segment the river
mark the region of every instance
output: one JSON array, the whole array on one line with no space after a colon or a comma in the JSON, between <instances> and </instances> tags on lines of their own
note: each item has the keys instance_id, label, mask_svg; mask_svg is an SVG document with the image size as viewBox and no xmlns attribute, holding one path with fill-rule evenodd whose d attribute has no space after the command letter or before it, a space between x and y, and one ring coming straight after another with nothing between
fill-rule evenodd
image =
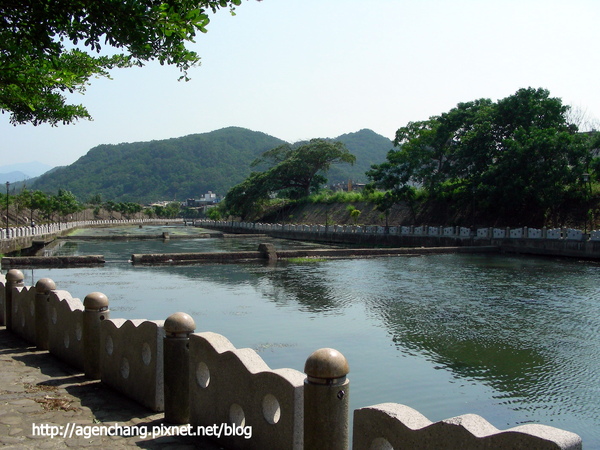
<instances>
[{"instance_id":1,"label":"river","mask_svg":"<svg viewBox=\"0 0 600 450\"><path fill-rule=\"evenodd\" d=\"M261 241L272 241L277 248L295 248L314 244L261 238L231 239L191 239L110 241L92 240L62 240L56 254L104 254L107 262L103 268L25 269L26 285L47 276L80 300L94 290L108 295L112 317L162 319L180 310L193 316L199 331L214 331L227 337L237 348L253 347L272 368L289 367L302 371L306 358L317 348L332 347L342 352L349 361L351 386L350 405L352 409L384 402L407 404L434 421L468 413L480 414L500 430L526 423L539 423L573 431L583 438L584 448L600 448L600 264L588 261L496 255L449 254L413 257L393 257L292 262L169 266L132 266L128 261L132 253L255 250ZM145 227L141 229L112 229L110 233L196 233L196 229ZM107 232L88 229L87 234Z\"/></svg>"}]
</instances>

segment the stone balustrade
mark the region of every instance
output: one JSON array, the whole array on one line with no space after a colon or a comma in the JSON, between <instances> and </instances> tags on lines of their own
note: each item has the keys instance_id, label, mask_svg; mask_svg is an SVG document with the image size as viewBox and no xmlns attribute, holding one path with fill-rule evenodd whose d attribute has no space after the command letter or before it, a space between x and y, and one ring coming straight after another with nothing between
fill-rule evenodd
<instances>
[{"instance_id":1,"label":"stone balustrade","mask_svg":"<svg viewBox=\"0 0 600 450\"><path fill-rule=\"evenodd\" d=\"M44 236L50 234L57 234L70 229L99 226L105 226L128 225L150 223L167 223L182 222L182 219L115 219L111 220L102 220L80 221L53 223L30 226L12 227L0 229L0 240L10 239L22 237L29 237Z\"/></svg>"},{"instance_id":2,"label":"stone balustrade","mask_svg":"<svg viewBox=\"0 0 600 450\"><path fill-rule=\"evenodd\" d=\"M237 349L224 336L208 331L195 333L195 323L186 313L175 313L164 321L110 319L109 301L102 293L94 292L86 296L83 303L65 291L57 290L53 280L39 279L35 287L25 286L23 272L12 268L6 275L0 275L0 318L7 329L84 372L88 378L98 379L156 412L165 410L165 421L178 424L188 423L195 429L210 429L221 424L233 431L217 440L229 448L265 449L348 449L351 442L348 417L349 366L343 355L333 349L318 349L306 359L304 373L291 369L271 369L252 349ZM404 405L386 403L358 409L354 413L353 438L352 447L357 450L403 448L445 448L496 449L503 448L582 449L581 439L577 434L547 426L530 424L499 431L482 417L469 414L433 423L416 411ZM421 232L441 232L425 228L421 228Z\"/></svg>"},{"instance_id":3,"label":"stone balustrade","mask_svg":"<svg viewBox=\"0 0 600 450\"><path fill-rule=\"evenodd\" d=\"M473 237L483 239L560 239L578 241L600 241L600 230L594 230L588 233L573 228L561 228L555 229L522 227L518 228L502 228L488 227L473 229L466 227L452 227L423 225L419 226L393 226L387 227L379 226L333 225L327 226L323 225L285 224L276 224L228 221L196 220L195 224L199 226L240 229L265 232L276 231L346 234L366 234L370 235L385 234L395 235L469 238Z\"/></svg>"}]
</instances>

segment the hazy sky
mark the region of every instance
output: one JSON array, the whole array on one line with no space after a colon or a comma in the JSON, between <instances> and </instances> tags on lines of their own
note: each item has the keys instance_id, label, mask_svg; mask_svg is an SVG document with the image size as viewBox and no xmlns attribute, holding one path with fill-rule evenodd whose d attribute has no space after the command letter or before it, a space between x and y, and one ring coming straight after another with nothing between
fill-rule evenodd
<instances>
[{"instance_id":1,"label":"hazy sky","mask_svg":"<svg viewBox=\"0 0 600 450\"><path fill-rule=\"evenodd\" d=\"M510 95L523 87L545 87L554 96L598 119L600 110L600 1L596 0L276 0L245 0L233 18L225 9L213 17L207 34L199 36L193 47L202 57L202 65L191 72L192 81L178 82L178 69L156 65L113 71L113 80L95 79L84 96L75 95L75 100L87 106L94 120L58 127L10 126L7 113L0 116L0 166L21 162L37 161L54 166L71 164L98 144L156 140L210 131L229 126L241 126L290 141L320 137L333 137L367 127L391 139L399 126L450 110L458 103L484 97L496 100Z\"/></svg>"}]
</instances>

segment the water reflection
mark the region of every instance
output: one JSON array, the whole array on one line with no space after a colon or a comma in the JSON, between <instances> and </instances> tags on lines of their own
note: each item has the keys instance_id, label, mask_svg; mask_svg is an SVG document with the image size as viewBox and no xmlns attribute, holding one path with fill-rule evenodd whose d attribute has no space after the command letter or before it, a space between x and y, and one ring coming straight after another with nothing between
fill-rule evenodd
<instances>
[{"instance_id":1,"label":"water reflection","mask_svg":"<svg viewBox=\"0 0 600 450\"><path fill-rule=\"evenodd\" d=\"M195 239L179 241L67 241L60 250L77 254L104 254L119 262L92 269L35 269L35 280L47 276L54 279L59 287L81 297L96 289L109 295L113 317L163 319L179 309L192 314L201 328L225 334L235 345L259 348L273 367L293 367L301 370L304 359L318 346L338 347L350 360L354 408L388 400L410 404L434 420L469 412L481 414L499 428L532 421L567 429L582 435L586 448L600 447L600 284L600 264L567 260L475 255L434 255L423 257L397 257L300 263L251 264L133 267L125 262L131 253L194 251L254 250L264 237L253 240ZM310 244L275 240L278 249Z\"/></svg>"},{"instance_id":2,"label":"water reflection","mask_svg":"<svg viewBox=\"0 0 600 450\"><path fill-rule=\"evenodd\" d=\"M496 398L520 411L535 412L536 420L543 416L553 419L567 411L579 411L592 417L596 425L600 424L598 378L600 371L600 336L597 332L600 322L600 290L597 283L600 267L587 263L501 257L444 255L433 257L405 259L382 259L370 263L372 269L362 268L363 281L356 295L364 299L375 316L383 321L399 351L424 355L442 369L451 371L457 378L483 382L497 391Z\"/></svg>"},{"instance_id":3,"label":"water reflection","mask_svg":"<svg viewBox=\"0 0 600 450\"><path fill-rule=\"evenodd\" d=\"M267 266L260 271L252 271L261 277L256 288L262 295L279 305L288 305L292 303L297 304L300 310L313 313L339 313L349 299L347 296L342 296L320 263L308 262L301 264L291 264L282 262L273 267Z\"/></svg>"}]
</instances>

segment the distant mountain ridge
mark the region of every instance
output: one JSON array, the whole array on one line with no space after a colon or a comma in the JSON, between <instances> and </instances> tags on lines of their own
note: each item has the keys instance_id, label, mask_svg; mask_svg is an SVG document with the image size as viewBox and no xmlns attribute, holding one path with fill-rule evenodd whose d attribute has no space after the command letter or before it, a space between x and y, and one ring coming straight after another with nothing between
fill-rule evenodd
<instances>
[{"instance_id":1,"label":"distant mountain ridge","mask_svg":"<svg viewBox=\"0 0 600 450\"><path fill-rule=\"evenodd\" d=\"M32 177L20 171L11 171L13 172L1 173L0 174L0 179L3 182L15 183L16 182L22 182Z\"/></svg>"},{"instance_id":2,"label":"distant mountain ridge","mask_svg":"<svg viewBox=\"0 0 600 450\"><path fill-rule=\"evenodd\" d=\"M104 200L146 202L160 200L184 200L188 198L196 198L210 190L222 195L249 175L251 171L250 164L262 153L286 142L264 133L237 127L230 127L210 132L156 141L102 145L93 148L71 165L58 168L37 178L31 188L55 193L60 188L70 190L82 201L87 201L92 195L101 194ZM383 162L392 144L390 140L367 129L347 134L334 139L344 142L348 148L358 159L354 166L348 165L333 167L328 174L329 181L365 181L365 171L369 169L370 165Z\"/></svg>"},{"instance_id":3,"label":"distant mountain ridge","mask_svg":"<svg viewBox=\"0 0 600 450\"><path fill-rule=\"evenodd\" d=\"M34 162L24 163L19 163L1 166L0 167L0 182L5 182L7 181L11 183L22 182L37 177L53 168L48 165L35 161Z\"/></svg>"}]
</instances>

